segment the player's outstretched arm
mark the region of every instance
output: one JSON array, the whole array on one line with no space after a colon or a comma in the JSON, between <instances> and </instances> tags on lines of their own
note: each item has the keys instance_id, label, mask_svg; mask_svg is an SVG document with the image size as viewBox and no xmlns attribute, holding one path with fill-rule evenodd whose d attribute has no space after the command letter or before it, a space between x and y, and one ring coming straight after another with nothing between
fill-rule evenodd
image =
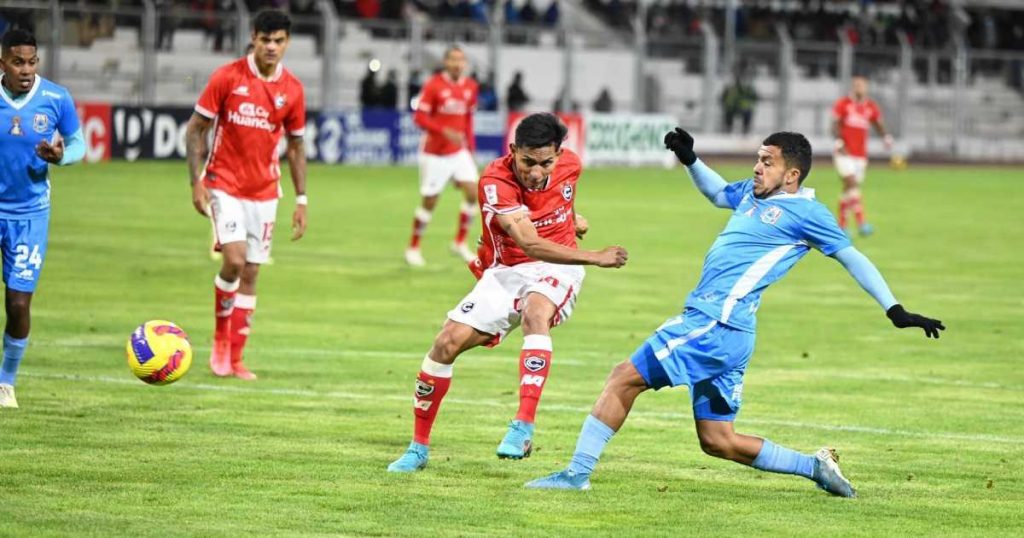
<instances>
[{"instance_id":1,"label":"player's outstretched arm","mask_svg":"<svg viewBox=\"0 0 1024 538\"><path fill-rule=\"evenodd\" d=\"M303 136L289 136L286 154L296 196L296 205L292 219L293 241L300 239L304 235L307 225L307 209L308 199L306 193L306 179L307 161Z\"/></svg>"},{"instance_id":2,"label":"player's outstretched arm","mask_svg":"<svg viewBox=\"0 0 1024 538\"><path fill-rule=\"evenodd\" d=\"M509 214L497 216L499 224L523 250L526 255L532 258L550 263L580 265L595 265L601 267L616 268L624 266L628 258L628 252L622 246L610 246L600 251L578 250L554 242L539 236L527 212L522 211Z\"/></svg>"},{"instance_id":3,"label":"player's outstretched arm","mask_svg":"<svg viewBox=\"0 0 1024 538\"><path fill-rule=\"evenodd\" d=\"M725 196L725 188L728 184L722 177L699 160L693 150L694 140L691 134L678 127L674 130L666 134L664 140L666 148L674 152L681 163L685 165L688 173L695 185L702 194L717 207L724 208L732 208Z\"/></svg>"},{"instance_id":4,"label":"player's outstretched arm","mask_svg":"<svg viewBox=\"0 0 1024 538\"><path fill-rule=\"evenodd\" d=\"M189 121L186 128L186 154L192 190L192 199L195 209L204 216L208 216L208 208L210 201L209 193L200 180L207 153L207 133L212 125L212 120L206 117L194 112Z\"/></svg>"},{"instance_id":5,"label":"player's outstretched arm","mask_svg":"<svg viewBox=\"0 0 1024 538\"><path fill-rule=\"evenodd\" d=\"M855 248L851 246L838 251L833 255L862 287L866 291L886 310L886 314L897 328L917 327L922 328L928 337L938 338L941 330L946 329L940 320L928 318L920 315L908 312L896 300L881 274L872 262Z\"/></svg>"}]
</instances>

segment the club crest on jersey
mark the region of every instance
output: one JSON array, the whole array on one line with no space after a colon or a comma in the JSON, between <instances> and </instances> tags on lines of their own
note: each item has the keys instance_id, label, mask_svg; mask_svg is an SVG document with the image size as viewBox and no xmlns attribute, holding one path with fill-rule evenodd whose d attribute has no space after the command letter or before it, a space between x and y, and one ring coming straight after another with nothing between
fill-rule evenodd
<instances>
[{"instance_id":1,"label":"club crest on jersey","mask_svg":"<svg viewBox=\"0 0 1024 538\"><path fill-rule=\"evenodd\" d=\"M562 194L563 198L567 201L571 201L573 194L573 189L572 185L567 183L563 186L562 190Z\"/></svg>"},{"instance_id":2,"label":"club crest on jersey","mask_svg":"<svg viewBox=\"0 0 1024 538\"><path fill-rule=\"evenodd\" d=\"M11 122L12 120L12 125L8 132L10 135L17 136L23 136L24 132L21 126L21 118L18 116L13 116Z\"/></svg>"},{"instance_id":3,"label":"club crest on jersey","mask_svg":"<svg viewBox=\"0 0 1024 538\"><path fill-rule=\"evenodd\" d=\"M48 117L44 114L40 113L36 113L33 118L33 130L38 133L42 134L46 132L48 127L49 121Z\"/></svg>"},{"instance_id":4,"label":"club crest on jersey","mask_svg":"<svg viewBox=\"0 0 1024 538\"><path fill-rule=\"evenodd\" d=\"M782 216L783 212L781 209L776 206L770 206L761 212L760 218L763 222L770 225L774 225L779 219Z\"/></svg>"},{"instance_id":5,"label":"club crest on jersey","mask_svg":"<svg viewBox=\"0 0 1024 538\"><path fill-rule=\"evenodd\" d=\"M523 360L524 367L532 372L536 372L542 370L546 365L546 361L544 358L537 356L530 356Z\"/></svg>"},{"instance_id":6,"label":"club crest on jersey","mask_svg":"<svg viewBox=\"0 0 1024 538\"><path fill-rule=\"evenodd\" d=\"M280 109L284 107L286 103L286 96L283 94L277 94L274 99L274 103L275 109Z\"/></svg>"},{"instance_id":7,"label":"club crest on jersey","mask_svg":"<svg viewBox=\"0 0 1024 538\"><path fill-rule=\"evenodd\" d=\"M484 186L484 191L486 199L488 204L493 205L498 204L497 185L489 184Z\"/></svg>"},{"instance_id":8,"label":"club crest on jersey","mask_svg":"<svg viewBox=\"0 0 1024 538\"><path fill-rule=\"evenodd\" d=\"M428 396L434 392L435 388L434 386L418 378L416 381L415 393L418 398L422 398Z\"/></svg>"}]
</instances>

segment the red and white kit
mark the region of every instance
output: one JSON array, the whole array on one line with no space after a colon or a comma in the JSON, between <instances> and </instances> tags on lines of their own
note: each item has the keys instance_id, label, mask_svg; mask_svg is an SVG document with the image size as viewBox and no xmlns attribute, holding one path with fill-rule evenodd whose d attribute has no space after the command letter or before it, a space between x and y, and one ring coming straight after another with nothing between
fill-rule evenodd
<instances>
[{"instance_id":1,"label":"red and white kit","mask_svg":"<svg viewBox=\"0 0 1024 538\"><path fill-rule=\"evenodd\" d=\"M869 132L873 122L880 121L882 117L880 109L875 101L868 98L858 102L847 95L836 101L833 107L833 116L839 122L840 128L839 136L843 143L844 154L834 153L834 162L839 175L845 177L853 175L858 183L863 182L867 164L867 143Z\"/></svg>"},{"instance_id":2,"label":"red and white kit","mask_svg":"<svg viewBox=\"0 0 1024 538\"><path fill-rule=\"evenodd\" d=\"M496 216L527 211L540 237L571 248L576 248L574 204L577 184L582 168L579 156L568 149L564 149L544 188L528 189L517 180L513 170L514 160L511 155L495 160L484 171L478 190L483 222L483 239L488 257L488 266L472 291L448 314L448 318L502 338L519 324L522 304L528 294L534 292L544 295L558 307L553 324L558 325L570 317L585 276L583 266L546 263L530 258L501 227Z\"/></svg>"},{"instance_id":3,"label":"red and white kit","mask_svg":"<svg viewBox=\"0 0 1024 538\"><path fill-rule=\"evenodd\" d=\"M211 210L218 241L222 244L247 241L246 262L265 263L269 256L278 199L281 193L279 182L281 174L278 153L279 142L285 130L292 136L303 136L305 126L304 90L300 81L280 64L272 76L266 79L260 75L253 56L249 55L215 70L195 107L195 112L216 122L210 154L202 178L211 195Z\"/></svg>"},{"instance_id":4,"label":"red and white kit","mask_svg":"<svg viewBox=\"0 0 1024 538\"><path fill-rule=\"evenodd\" d=\"M424 196L437 196L452 179L458 182L475 182L479 177L472 153L476 150L473 128L473 114L477 106L478 86L474 80L464 76L457 80L452 79L445 71L431 77L423 87L414 118L415 123L426 131L419 158L420 172L420 193ZM462 142L452 141L443 134L445 127L465 135Z\"/></svg>"}]
</instances>

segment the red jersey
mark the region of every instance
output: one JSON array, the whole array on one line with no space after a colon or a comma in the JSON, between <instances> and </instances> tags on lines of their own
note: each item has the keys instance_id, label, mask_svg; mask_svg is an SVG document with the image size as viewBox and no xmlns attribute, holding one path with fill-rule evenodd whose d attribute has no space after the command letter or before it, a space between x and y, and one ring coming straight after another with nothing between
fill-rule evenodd
<instances>
[{"instance_id":1,"label":"red jersey","mask_svg":"<svg viewBox=\"0 0 1024 538\"><path fill-rule=\"evenodd\" d=\"M414 119L415 123L427 132L421 149L425 153L436 155L448 155L464 149L475 152L475 144L473 128L473 115L477 105L478 85L473 79L464 76L454 81L446 72L442 71L429 79L422 89ZM464 133L464 142L460 144L450 140L441 133L445 127Z\"/></svg>"},{"instance_id":2,"label":"red jersey","mask_svg":"<svg viewBox=\"0 0 1024 538\"><path fill-rule=\"evenodd\" d=\"M836 101L833 107L833 117L840 123L840 137L843 141L846 152L849 156L867 158L867 144L868 132L872 123L881 120L881 112L877 104L872 100L867 98L859 102L848 96L844 96Z\"/></svg>"},{"instance_id":3,"label":"red jersey","mask_svg":"<svg viewBox=\"0 0 1024 538\"><path fill-rule=\"evenodd\" d=\"M207 187L217 189L239 198L254 200L270 200L280 197L279 179L281 175L277 148L284 130L292 136L304 135L305 119L304 89L300 81L279 63L273 76L265 78L260 75L253 56L249 55L215 70L195 107L195 112L207 118L216 120L213 142L203 178Z\"/></svg>"},{"instance_id":4,"label":"red jersey","mask_svg":"<svg viewBox=\"0 0 1024 538\"><path fill-rule=\"evenodd\" d=\"M539 235L546 239L571 248L576 248L574 203L577 183L582 170L580 158L571 150L563 148L562 153L545 186L540 189L528 189L521 184L513 172L514 160L511 154L492 162L485 170L479 182L478 194L481 205L484 247L477 251L487 254L490 260L481 255L481 262L490 262L488 266L504 265L509 266L536 261L526 255L513 238L502 229L495 216L513 213L526 209Z\"/></svg>"}]
</instances>

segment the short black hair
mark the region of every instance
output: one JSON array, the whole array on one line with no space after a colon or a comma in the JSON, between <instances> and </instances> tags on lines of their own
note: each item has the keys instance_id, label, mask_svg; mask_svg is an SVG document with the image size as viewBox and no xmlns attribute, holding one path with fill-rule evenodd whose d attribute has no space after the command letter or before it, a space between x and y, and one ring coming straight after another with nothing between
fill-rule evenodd
<instances>
[{"instance_id":1,"label":"short black hair","mask_svg":"<svg viewBox=\"0 0 1024 538\"><path fill-rule=\"evenodd\" d=\"M265 10L257 14L253 22L253 33L259 33L270 34L276 31L283 30L286 34L290 35L291 27L291 20L288 15L281 11L275 10Z\"/></svg>"},{"instance_id":2,"label":"short black hair","mask_svg":"<svg viewBox=\"0 0 1024 538\"><path fill-rule=\"evenodd\" d=\"M799 181L801 184L808 175L812 165L812 146L803 134L783 131L771 134L761 144L765 146L775 146L780 148L785 164L789 167L798 169L800 173Z\"/></svg>"},{"instance_id":3,"label":"short black hair","mask_svg":"<svg viewBox=\"0 0 1024 538\"><path fill-rule=\"evenodd\" d=\"M520 148L536 148L545 147L553 144L558 151L567 134L568 128L552 113L536 113L528 116L521 121L515 131L515 145Z\"/></svg>"},{"instance_id":4,"label":"short black hair","mask_svg":"<svg viewBox=\"0 0 1024 538\"><path fill-rule=\"evenodd\" d=\"M3 34L2 41L2 52L5 52L14 47L23 46L29 46L38 48L36 39L29 31L22 29L12 29Z\"/></svg>"}]
</instances>

